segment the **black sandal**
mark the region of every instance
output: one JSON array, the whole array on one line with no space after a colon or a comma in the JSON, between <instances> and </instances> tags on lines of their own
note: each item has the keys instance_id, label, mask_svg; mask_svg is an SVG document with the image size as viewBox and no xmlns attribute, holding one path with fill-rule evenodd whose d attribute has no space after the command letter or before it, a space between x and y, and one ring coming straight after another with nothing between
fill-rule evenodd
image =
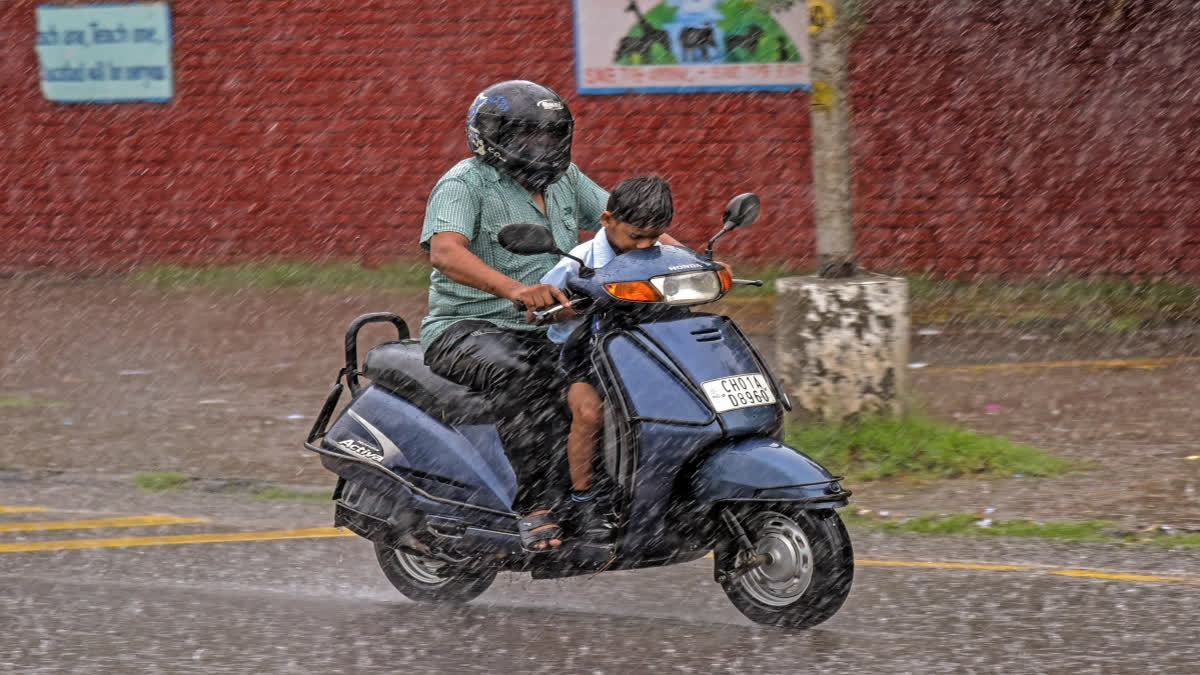
<instances>
[{"instance_id":1,"label":"black sandal","mask_svg":"<svg viewBox=\"0 0 1200 675\"><path fill-rule=\"evenodd\" d=\"M563 531L548 509L543 509L518 519L518 528L523 548L530 553L543 553L560 549L563 536ZM560 544L554 547L549 543L554 540L558 540ZM540 542L545 542L545 545L539 548L534 545Z\"/></svg>"}]
</instances>

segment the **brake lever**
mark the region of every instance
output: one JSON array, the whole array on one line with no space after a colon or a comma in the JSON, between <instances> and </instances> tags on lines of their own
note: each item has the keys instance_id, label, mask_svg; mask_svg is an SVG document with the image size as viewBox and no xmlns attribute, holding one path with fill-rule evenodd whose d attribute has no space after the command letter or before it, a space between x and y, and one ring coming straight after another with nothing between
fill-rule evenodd
<instances>
[{"instance_id":1,"label":"brake lever","mask_svg":"<svg viewBox=\"0 0 1200 675\"><path fill-rule=\"evenodd\" d=\"M751 286L762 287L765 283L761 280L736 279L732 279L732 285L747 285Z\"/></svg>"}]
</instances>

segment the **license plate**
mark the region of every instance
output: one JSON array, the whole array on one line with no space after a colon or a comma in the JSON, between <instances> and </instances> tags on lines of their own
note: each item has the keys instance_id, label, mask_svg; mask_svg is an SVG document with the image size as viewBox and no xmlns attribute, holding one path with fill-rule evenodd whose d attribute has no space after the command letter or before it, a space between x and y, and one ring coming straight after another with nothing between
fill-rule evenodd
<instances>
[{"instance_id":1,"label":"license plate","mask_svg":"<svg viewBox=\"0 0 1200 675\"><path fill-rule=\"evenodd\" d=\"M776 399L765 377L758 373L726 377L703 382L702 387L715 411L719 413L731 410L756 406L774 404Z\"/></svg>"}]
</instances>

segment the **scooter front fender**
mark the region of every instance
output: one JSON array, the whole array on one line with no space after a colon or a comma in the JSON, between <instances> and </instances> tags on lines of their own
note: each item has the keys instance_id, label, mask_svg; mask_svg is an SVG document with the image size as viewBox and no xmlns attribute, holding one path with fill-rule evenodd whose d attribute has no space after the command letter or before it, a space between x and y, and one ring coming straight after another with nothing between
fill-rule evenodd
<instances>
[{"instance_id":1,"label":"scooter front fender","mask_svg":"<svg viewBox=\"0 0 1200 675\"><path fill-rule=\"evenodd\" d=\"M712 451L692 476L693 497L698 506L707 507L722 501L781 501L802 502L813 508L834 508L846 505L851 492L841 487L840 479L800 451L768 438L749 438L726 444Z\"/></svg>"}]
</instances>

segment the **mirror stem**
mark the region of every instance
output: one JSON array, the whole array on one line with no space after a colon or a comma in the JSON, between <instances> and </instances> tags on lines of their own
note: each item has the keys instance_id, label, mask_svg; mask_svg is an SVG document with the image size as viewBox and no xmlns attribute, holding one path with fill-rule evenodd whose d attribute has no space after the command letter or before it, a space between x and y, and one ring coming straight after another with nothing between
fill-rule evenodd
<instances>
[{"instance_id":1,"label":"mirror stem","mask_svg":"<svg viewBox=\"0 0 1200 675\"><path fill-rule=\"evenodd\" d=\"M595 270L591 269L582 259L565 252L556 251L561 255L575 261L580 264L579 277L586 278L594 275Z\"/></svg>"},{"instance_id":2,"label":"mirror stem","mask_svg":"<svg viewBox=\"0 0 1200 675\"><path fill-rule=\"evenodd\" d=\"M725 223L722 229L708 241L707 247L704 254L707 260L711 261L713 258L713 247L715 242L722 236L732 229L733 229L732 223Z\"/></svg>"}]
</instances>

